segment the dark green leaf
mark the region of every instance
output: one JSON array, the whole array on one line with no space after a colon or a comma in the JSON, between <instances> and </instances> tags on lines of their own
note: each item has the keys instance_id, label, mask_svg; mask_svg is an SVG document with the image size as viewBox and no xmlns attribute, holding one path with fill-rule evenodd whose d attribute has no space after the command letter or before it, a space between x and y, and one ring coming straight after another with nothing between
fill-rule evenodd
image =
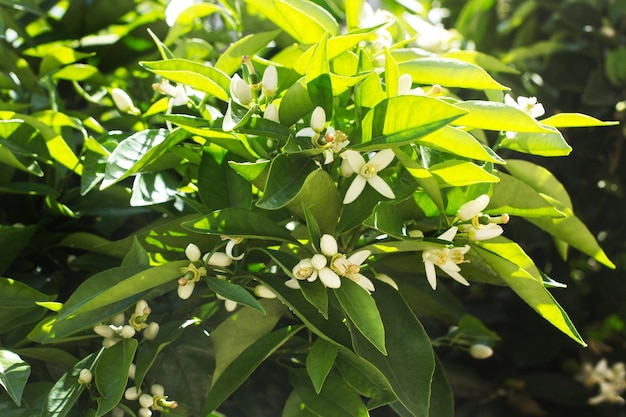
<instances>
[{"instance_id":1,"label":"dark green leaf","mask_svg":"<svg viewBox=\"0 0 626 417\"><path fill-rule=\"evenodd\" d=\"M122 266L140 265L148 267L150 263L149 255L148 254L140 243L136 236L133 236L132 245L129 251L122 261Z\"/></svg>"},{"instance_id":2,"label":"dark green leaf","mask_svg":"<svg viewBox=\"0 0 626 417\"><path fill-rule=\"evenodd\" d=\"M306 358L306 368L316 393L319 394L328 375L333 366L339 347L336 345L328 342L321 338L318 338L313 344Z\"/></svg>"},{"instance_id":3,"label":"dark green leaf","mask_svg":"<svg viewBox=\"0 0 626 417\"><path fill-rule=\"evenodd\" d=\"M105 349L97 363L95 369L95 380L97 388L101 395L98 399L98 409L96 415L98 417L102 416L113 409L121 400L127 385L129 377L129 369L134 357L138 344L137 339L125 339L107 349Z\"/></svg>"},{"instance_id":4,"label":"dark green leaf","mask_svg":"<svg viewBox=\"0 0 626 417\"><path fill-rule=\"evenodd\" d=\"M167 346L179 338L182 334L184 329L181 322L169 322L161 325L157 337L153 340L144 340L141 347L136 354L135 386L141 386L145 376L154 362L158 354Z\"/></svg>"},{"instance_id":5,"label":"dark green leaf","mask_svg":"<svg viewBox=\"0 0 626 417\"><path fill-rule=\"evenodd\" d=\"M264 209L273 210L281 208L285 206L291 202L301 190L309 174L319 168L310 157L292 154L280 154L272 160L265 188L264 193L257 203L257 206Z\"/></svg>"},{"instance_id":6,"label":"dark green leaf","mask_svg":"<svg viewBox=\"0 0 626 417\"><path fill-rule=\"evenodd\" d=\"M19 355L9 350L0 349L0 384L5 390L18 407L21 406L23 392L29 376L31 372L31 368L29 364L23 360Z\"/></svg>"},{"instance_id":7,"label":"dark green leaf","mask_svg":"<svg viewBox=\"0 0 626 417\"><path fill-rule=\"evenodd\" d=\"M206 282L210 289L227 299L234 301L240 304L248 306L264 314L266 314L262 306L250 292L241 286L237 285L216 277L207 277Z\"/></svg>"}]
</instances>

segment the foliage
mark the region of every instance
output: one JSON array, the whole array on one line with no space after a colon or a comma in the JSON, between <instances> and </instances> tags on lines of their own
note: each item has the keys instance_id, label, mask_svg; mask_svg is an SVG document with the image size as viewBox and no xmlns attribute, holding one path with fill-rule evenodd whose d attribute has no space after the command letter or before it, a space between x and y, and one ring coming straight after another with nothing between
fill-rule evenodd
<instances>
[{"instance_id":1,"label":"foliage","mask_svg":"<svg viewBox=\"0 0 626 417\"><path fill-rule=\"evenodd\" d=\"M516 71L495 57L471 51L453 52L439 44L450 32L419 33L427 22L419 13L366 13L369 7L356 0L341 5L298 0L192 3L179 12L156 1L96 2L4 2L1 8L3 26L0 189L11 201L1 212L2 275L0 297L2 360L0 410L27 415L149 415L154 409L180 416L229 414L239 389L254 378L267 378L282 390L267 408L272 415L305 416L389 414L438 417L454 415L453 395L440 352L466 352L477 358L489 356L500 338L458 301L476 287L506 286L545 320L581 346L586 343L549 289L560 285L532 260L520 243L501 236L510 217L525 219L554 240L564 258L570 246L609 268L615 267L576 213L567 191L547 168L519 156L567 156L572 149L560 129L616 124L570 111L538 119L539 102L512 98L504 80ZM435 275L442 272L470 289Z\"/></svg>"}]
</instances>

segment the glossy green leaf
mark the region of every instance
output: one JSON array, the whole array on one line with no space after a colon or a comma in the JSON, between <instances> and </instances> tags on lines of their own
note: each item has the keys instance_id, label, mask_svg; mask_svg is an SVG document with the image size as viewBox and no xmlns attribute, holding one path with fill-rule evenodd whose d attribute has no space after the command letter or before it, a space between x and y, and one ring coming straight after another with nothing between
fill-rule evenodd
<instances>
[{"instance_id":1,"label":"glossy green leaf","mask_svg":"<svg viewBox=\"0 0 626 417\"><path fill-rule=\"evenodd\" d=\"M318 223L313 213L307 206L303 204L302 208L310 241L317 252L321 251L320 242L322 234Z\"/></svg>"},{"instance_id":2,"label":"glossy green leaf","mask_svg":"<svg viewBox=\"0 0 626 417\"><path fill-rule=\"evenodd\" d=\"M86 369L93 370L98 359L103 350L102 348L100 351L90 354L74 365L74 367L66 372L55 384L50 391L44 405L41 417L65 417L74 407L85 387L85 385L78 383L79 375L82 369Z\"/></svg>"},{"instance_id":3,"label":"glossy green leaf","mask_svg":"<svg viewBox=\"0 0 626 417\"><path fill-rule=\"evenodd\" d=\"M175 199L178 193L178 188L180 184L180 179L173 173L166 171L160 172L145 172L137 173L134 178L130 203L131 207L140 207L156 205L170 201Z\"/></svg>"},{"instance_id":4,"label":"glossy green leaf","mask_svg":"<svg viewBox=\"0 0 626 417\"><path fill-rule=\"evenodd\" d=\"M321 392L317 393L304 372L294 370L290 372L290 381L301 398L306 407L316 414L321 416L346 417L366 417L369 415L366 407L357 393L343 379L333 375L329 376Z\"/></svg>"},{"instance_id":5,"label":"glossy green leaf","mask_svg":"<svg viewBox=\"0 0 626 417\"><path fill-rule=\"evenodd\" d=\"M536 277L537 271L532 262L516 243L502 237L497 237L488 241L478 242L473 247L492 269L496 271L513 291L544 318L554 326L580 344L587 346L575 328L565 312L543 285L541 277Z\"/></svg>"},{"instance_id":6,"label":"glossy green leaf","mask_svg":"<svg viewBox=\"0 0 626 417\"><path fill-rule=\"evenodd\" d=\"M363 222L364 225L372 228L397 239L401 239L407 237L406 227L395 205L391 203L379 202L375 207L370 217Z\"/></svg>"},{"instance_id":7,"label":"glossy green leaf","mask_svg":"<svg viewBox=\"0 0 626 417\"><path fill-rule=\"evenodd\" d=\"M414 178L417 183L424 191L436 206L440 212L444 212L444 204L438 180L432 175L430 171L426 169L418 162L412 159L401 150L395 151L396 156L410 175Z\"/></svg>"},{"instance_id":8,"label":"glossy green leaf","mask_svg":"<svg viewBox=\"0 0 626 417\"><path fill-rule=\"evenodd\" d=\"M308 92L305 82L304 77L303 77L289 87L283 96L279 108L279 117L281 124L288 125L292 125L309 113L312 112L315 107Z\"/></svg>"},{"instance_id":9,"label":"glossy green leaf","mask_svg":"<svg viewBox=\"0 0 626 417\"><path fill-rule=\"evenodd\" d=\"M285 308L279 301L262 299L259 305L263 311L247 307L238 310L217 326L211 333L216 364L213 376L213 386L217 382L224 371L249 347L273 330L278 321L285 313Z\"/></svg>"},{"instance_id":10,"label":"glossy green leaf","mask_svg":"<svg viewBox=\"0 0 626 417\"><path fill-rule=\"evenodd\" d=\"M363 118L360 136L361 143L356 143L351 147L360 151L366 151L382 149L392 146L397 146L414 142L418 139L448 124L463 115L465 111L436 99L415 95L393 97L385 100L369 111Z\"/></svg>"},{"instance_id":11,"label":"glossy green leaf","mask_svg":"<svg viewBox=\"0 0 626 417\"><path fill-rule=\"evenodd\" d=\"M141 66L150 71L163 77L175 82L184 84L198 90L214 96L223 101L229 101L230 81L230 77L223 72L215 68L196 62L184 59L177 58L161 61L144 61L140 62Z\"/></svg>"},{"instance_id":12,"label":"glossy green leaf","mask_svg":"<svg viewBox=\"0 0 626 417\"><path fill-rule=\"evenodd\" d=\"M214 381L208 395L207 399L202 408L202 415L206 415L216 409L225 400L253 373L255 369L273 353L305 326L298 326L294 327L290 326L265 335L257 340L240 353L224 370L220 375L218 379Z\"/></svg>"},{"instance_id":13,"label":"glossy green leaf","mask_svg":"<svg viewBox=\"0 0 626 417\"><path fill-rule=\"evenodd\" d=\"M101 396L97 399L98 407L96 415L98 417L102 416L113 409L121 400L127 385L129 377L129 369L133 360L138 344L137 339L125 339L106 349L102 353L95 367L95 382Z\"/></svg>"},{"instance_id":14,"label":"glossy green leaf","mask_svg":"<svg viewBox=\"0 0 626 417\"><path fill-rule=\"evenodd\" d=\"M337 345L328 342L321 338L318 338L313 344L306 358L306 369L316 393L319 394L329 373L332 368L339 349Z\"/></svg>"},{"instance_id":15,"label":"glossy green leaf","mask_svg":"<svg viewBox=\"0 0 626 417\"><path fill-rule=\"evenodd\" d=\"M615 264L609 259L598 243L594 236L580 219L575 215L571 209L546 194L544 198L551 203L554 207L566 216L558 218L527 218L527 220L549 233L556 238L565 242L584 253L592 257L602 264L612 269L616 268Z\"/></svg>"},{"instance_id":16,"label":"glossy green leaf","mask_svg":"<svg viewBox=\"0 0 626 417\"><path fill-rule=\"evenodd\" d=\"M571 199L567 191L561 182L557 180L551 172L545 168L541 166L525 160L507 159L506 170L516 178L531 187L539 193L547 195L557 200L567 207L572 209L572 204Z\"/></svg>"},{"instance_id":17,"label":"glossy green leaf","mask_svg":"<svg viewBox=\"0 0 626 417\"><path fill-rule=\"evenodd\" d=\"M390 98L398 95L398 82L401 74L400 73L398 65L388 49L385 49L385 71L384 76L385 82L385 86L387 98Z\"/></svg>"},{"instance_id":18,"label":"glossy green leaf","mask_svg":"<svg viewBox=\"0 0 626 417\"><path fill-rule=\"evenodd\" d=\"M291 202L301 190L309 174L319 168L312 159L305 156L290 154L281 154L272 159L264 193L257 203L258 207L269 210L273 210L281 208L285 206Z\"/></svg>"},{"instance_id":19,"label":"glossy green leaf","mask_svg":"<svg viewBox=\"0 0 626 417\"><path fill-rule=\"evenodd\" d=\"M448 186L452 186L461 187L479 183L495 183L499 182L499 177L489 173L479 166L471 162L459 160L449 160L444 162L433 165L429 169L430 173L442 183Z\"/></svg>"},{"instance_id":20,"label":"glossy green leaf","mask_svg":"<svg viewBox=\"0 0 626 417\"><path fill-rule=\"evenodd\" d=\"M200 196L205 207L211 211L228 207L245 208L251 208L252 190L250 183L229 166L230 160L228 159L235 157L231 154L225 154L229 156L220 155L218 156L210 152L203 152L201 161L198 170L198 187ZM218 162L219 157L224 158Z\"/></svg>"},{"instance_id":21,"label":"glossy green leaf","mask_svg":"<svg viewBox=\"0 0 626 417\"><path fill-rule=\"evenodd\" d=\"M312 282L303 281L299 283L301 292L305 299L318 310L318 311L324 318L328 318L328 291L327 289L320 280L316 280Z\"/></svg>"},{"instance_id":22,"label":"glossy green leaf","mask_svg":"<svg viewBox=\"0 0 626 417\"><path fill-rule=\"evenodd\" d=\"M526 113L519 109L498 102L472 100L474 101L463 101L455 103L456 107L466 110L468 113L453 122L454 125L469 128L478 128L497 131L532 132L541 133L552 133L551 128L542 126L534 119Z\"/></svg>"},{"instance_id":23,"label":"glossy green leaf","mask_svg":"<svg viewBox=\"0 0 626 417\"><path fill-rule=\"evenodd\" d=\"M381 353L354 329L351 332L355 352L376 367L386 378L401 403L415 416L427 416L429 409L432 377L435 369L435 360L430 340L422 326L398 291L383 283L379 283L373 295L384 324L387 355ZM405 329L412 329L408 333Z\"/></svg>"},{"instance_id":24,"label":"glossy green leaf","mask_svg":"<svg viewBox=\"0 0 626 417\"><path fill-rule=\"evenodd\" d=\"M440 129L433 132L419 139L414 143L463 157L478 160L503 164L504 160L497 155L494 151L483 145L472 135L458 128L450 126L445 126Z\"/></svg>"},{"instance_id":25,"label":"glossy green leaf","mask_svg":"<svg viewBox=\"0 0 626 417\"><path fill-rule=\"evenodd\" d=\"M307 176L299 192L287 206L289 210L303 220L305 217L302 207L306 206L317 222L321 233L333 234L337 225L337 222L342 205L335 183L326 170L316 169Z\"/></svg>"},{"instance_id":26,"label":"glossy green leaf","mask_svg":"<svg viewBox=\"0 0 626 417\"><path fill-rule=\"evenodd\" d=\"M305 78L309 95L314 106L321 106L325 111L328 118L332 115L332 111L333 93L329 75L330 69L328 59L328 51L327 47L328 33L325 33L315 48L311 59L307 67L306 78Z\"/></svg>"},{"instance_id":27,"label":"glossy green leaf","mask_svg":"<svg viewBox=\"0 0 626 417\"><path fill-rule=\"evenodd\" d=\"M487 72L480 67L471 63L451 58L435 57L431 58L422 58L399 63L399 70L401 74L406 73L410 74L414 83L430 85L438 84L447 87L454 87L467 88L481 90L508 90L508 88L494 80Z\"/></svg>"},{"instance_id":28,"label":"glossy green leaf","mask_svg":"<svg viewBox=\"0 0 626 417\"><path fill-rule=\"evenodd\" d=\"M226 113L222 122L222 129L224 132L228 132L236 130L240 127L246 124L250 119L252 115L256 113L256 106L245 107L230 99Z\"/></svg>"},{"instance_id":29,"label":"glossy green leaf","mask_svg":"<svg viewBox=\"0 0 626 417\"><path fill-rule=\"evenodd\" d=\"M259 32L245 36L230 45L219 57L214 67L228 75L234 74L242 65L242 56L254 56L263 49L279 35L280 31L275 30L267 32Z\"/></svg>"},{"instance_id":30,"label":"glossy green leaf","mask_svg":"<svg viewBox=\"0 0 626 417\"><path fill-rule=\"evenodd\" d=\"M282 411L281 417L320 417L308 409L302 400L298 392L294 390L289 396L286 401Z\"/></svg>"},{"instance_id":31,"label":"glossy green leaf","mask_svg":"<svg viewBox=\"0 0 626 417\"><path fill-rule=\"evenodd\" d=\"M380 77L374 70L374 67L369 58L366 52L362 50L359 56L359 64L358 69L359 73L369 73L355 89L355 104L360 107L369 108L373 108L385 98Z\"/></svg>"},{"instance_id":32,"label":"glossy green leaf","mask_svg":"<svg viewBox=\"0 0 626 417\"><path fill-rule=\"evenodd\" d=\"M568 156L572 150L571 146L566 142L562 134L554 128L550 128L554 131L547 133L533 133L523 132L505 136L498 142L497 147L505 148L524 153L535 155L550 157L561 156Z\"/></svg>"},{"instance_id":33,"label":"glossy green leaf","mask_svg":"<svg viewBox=\"0 0 626 417\"><path fill-rule=\"evenodd\" d=\"M265 216L257 211L246 209L233 207L215 211L209 215L194 220L183 222L182 226L187 229L196 233L212 234L246 238L275 240L287 242L298 242L291 235L288 230L271 221Z\"/></svg>"},{"instance_id":34,"label":"glossy green leaf","mask_svg":"<svg viewBox=\"0 0 626 417\"><path fill-rule=\"evenodd\" d=\"M49 51L43 58L39 67L39 73L42 75L62 66L74 63L78 61L94 55L93 53L85 53L79 52L74 49L62 45L58 45Z\"/></svg>"},{"instance_id":35,"label":"glossy green leaf","mask_svg":"<svg viewBox=\"0 0 626 417\"><path fill-rule=\"evenodd\" d=\"M504 63L495 57L475 50L457 50L459 49L450 51L444 53L441 57L448 58L462 61L476 65L489 72L499 72L513 74L519 74L519 71L512 67Z\"/></svg>"},{"instance_id":36,"label":"glossy green leaf","mask_svg":"<svg viewBox=\"0 0 626 417\"><path fill-rule=\"evenodd\" d=\"M585 127L608 126L612 126L620 123L616 121L603 121L587 115L579 113L558 113L547 118L540 120L540 123L549 126L557 128L572 127Z\"/></svg>"},{"instance_id":37,"label":"glossy green leaf","mask_svg":"<svg viewBox=\"0 0 626 417\"><path fill-rule=\"evenodd\" d=\"M431 388L431 394L429 412L428 417L454 417L455 413L454 402L454 396L444 369L442 363L436 356L435 367Z\"/></svg>"},{"instance_id":38,"label":"glossy green leaf","mask_svg":"<svg viewBox=\"0 0 626 417\"><path fill-rule=\"evenodd\" d=\"M262 306L253 295L251 295L249 291L238 285L216 277L207 277L206 281L209 288L218 294L229 300L231 300L243 305L248 306L264 314L266 314Z\"/></svg>"},{"instance_id":39,"label":"glossy green leaf","mask_svg":"<svg viewBox=\"0 0 626 417\"><path fill-rule=\"evenodd\" d=\"M353 281L348 279L343 279L341 287L333 290L342 308L356 328L374 347L385 356L387 352L385 338L385 328L379 312L376 303L369 293Z\"/></svg>"},{"instance_id":40,"label":"glossy green leaf","mask_svg":"<svg viewBox=\"0 0 626 417\"><path fill-rule=\"evenodd\" d=\"M161 55L162 59L171 59L175 58L175 56L171 51L157 36L149 27L148 30L147 28L148 33L154 42Z\"/></svg>"},{"instance_id":41,"label":"glossy green leaf","mask_svg":"<svg viewBox=\"0 0 626 417\"><path fill-rule=\"evenodd\" d=\"M499 214L506 213L513 216L521 216L529 218L561 218L566 215L550 203L537 191L530 186L521 181L516 178L501 172L495 172L500 181L493 186L493 192L486 213Z\"/></svg>"},{"instance_id":42,"label":"glossy green leaf","mask_svg":"<svg viewBox=\"0 0 626 417\"><path fill-rule=\"evenodd\" d=\"M55 72L52 76L53 78L58 79L72 81L85 81L99 74L98 68L90 65L77 63L75 64L71 64L64 67Z\"/></svg>"},{"instance_id":43,"label":"glossy green leaf","mask_svg":"<svg viewBox=\"0 0 626 417\"><path fill-rule=\"evenodd\" d=\"M23 361L19 355L9 350L4 349L0 349L0 384L5 390L18 407L21 406L23 392L29 376L31 372L31 367L27 362Z\"/></svg>"}]
</instances>

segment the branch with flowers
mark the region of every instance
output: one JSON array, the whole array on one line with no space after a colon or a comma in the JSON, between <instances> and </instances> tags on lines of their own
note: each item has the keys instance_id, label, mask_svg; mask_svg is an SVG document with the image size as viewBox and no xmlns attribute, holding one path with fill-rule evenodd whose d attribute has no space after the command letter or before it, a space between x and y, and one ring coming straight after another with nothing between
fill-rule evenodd
<instances>
[{"instance_id":1,"label":"branch with flowers","mask_svg":"<svg viewBox=\"0 0 626 417\"><path fill-rule=\"evenodd\" d=\"M137 105L129 93L118 87L110 89L110 109L133 121L131 128L101 141L91 139L80 156L83 193L128 189L131 206L163 210L160 219L120 240L108 240L89 233L71 234L59 244L122 259L119 265L95 273L59 302L37 300L51 311L28 332L27 343L60 344L82 339L93 350L58 379L45 398L41 416L63 416L79 405L80 392L88 390L92 414L150 416L154 410L179 415L213 415L259 366L272 360L287 370L292 389L282 416L366 416L373 408L386 407L403 416L453 416L453 396L435 349L444 346L487 360L497 348L498 336L471 315L438 318L435 310L445 310L451 292L462 298L468 285L506 285L548 322L579 344L586 344L549 289L559 284L539 268L518 243L506 237L509 221L528 221L556 240L565 257L569 245L610 268L615 267L577 216L564 188L548 170L522 156L566 156L571 150L559 128L612 125L579 113L562 113L543 118L545 111L535 98L517 97L496 79L506 66L495 59L478 61L479 53L450 54L443 44L434 45L418 32L417 16L397 17L348 0L343 22L317 4L306 0L246 1L274 31L247 34L246 15L222 5L207 10L202 4L190 5L172 27L170 34L210 14L237 34L213 60L195 59L192 48L181 48L173 34L163 40L150 31L160 58L138 62L153 88L151 101ZM433 317L453 327L445 337L427 333L414 303L425 296L434 307Z\"/></svg>"}]
</instances>

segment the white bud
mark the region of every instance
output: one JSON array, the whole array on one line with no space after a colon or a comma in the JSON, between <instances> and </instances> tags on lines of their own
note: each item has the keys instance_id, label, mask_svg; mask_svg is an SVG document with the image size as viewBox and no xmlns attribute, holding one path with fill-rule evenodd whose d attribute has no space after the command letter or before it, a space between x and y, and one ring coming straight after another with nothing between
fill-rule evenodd
<instances>
[{"instance_id":1,"label":"white bud","mask_svg":"<svg viewBox=\"0 0 626 417\"><path fill-rule=\"evenodd\" d=\"M120 312L111 319L111 324L115 326L122 326L125 322L126 321L125 316L123 312Z\"/></svg>"},{"instance_id":2,"label":"white bud","mask_svg":"<svg viewBox=\"0 0 626 417\"><path fill-rule=\"evenodd\" d=\"M160 328L158 323L154 322L148 323L148 327L144 329L143 334L144 339L149 340L154 340L157 336L159 332Z\"/></svg>"},{"instance_id":3,"label":"white bud","mask_svg":"<svg viewBox=\"0 0 626 417\"><path fill-rule=\"evenodd\" d=\"M124 396L124 398L130 401L134 401L138 399L141 394L141 390L137 387L130 387L125 391Z\"/></svg>"},{"instance_id":4,"label":"white bud","mask_svg":"<svg viewBox=\"0 0 626 417\"><path fill-rule=\"evenodd\" d=\"M206 254L203 259L206 264L210 266L219 267L226 267L232 264L232 259L226 253L222 252L216 252L211 254Z\"/></svg>"},{"instance_id":5,"label":"white bud","mask_svg":"<svg viewBox=\"0 0 626 417\"><path fill-rule=\"evenodd\" d=\"M266 107L263 117L268 120L278 123L280 123L278 109L275 104L271 103Z\"/></svg>"},{"instance_id":6,"label":"white bud","mask_svg":"<svg viewBox=\"0 0 626 417\"><path fill-rule=\"evenodd\" d=\"M112 337L110 338L104 338L102 342L102 346L105 348L109 348L114 345L118 343L121 339L120 339L117 337Z\"/></svg>"},{"instance_id":7,"label":"white bud","mask_svg":"<svg viewBox=\"0 0 626 417\"><path fill-rule=\"evenodd\" d=\"M323 234L320 240L320 245L322 253L327 256L332 257L338 253L338 245L336 239L332 235L328 234Z\"/></svg>"},{"instance_id":8,"label":"white bud","mask_svg":"<svg viewBox=\"0 0 626 417\"><path fill-rule=\"evenodd\" d=\"M136 303L135 312L136 316L142 316L150 313L148 303L144 300L140 300ZM147 309L148 311L145 310Z\"/></svg>"},{"instance_id":9,"label":"white bud","mask_svg":"<svg viewBox=\"0 0 626 417\"><path fill-rule=\"evenodd\" d=\"M457 215L461 220L466 221L481 213L485 209L489 203L490 199L488 195L484 194L477 198L466 203L462 205L460 209L458 210Z\"/></svg>"},{"instance_id":10,"label":"white bud","mask_svg":"<svg viewBox=\"0 0 626 417\"><path fill-rule=\"evenodd\" d=\"M234 311L237 307L238 303L235 301L227 299L225 299L224 302L224 306L227 311L230 312Z\"/></svg>"},{"instance_id":11,"label":"white bud","mask_svg":"<svg viewBox=\"0 0 626 417\"><path fill-rule=\"evenodd\" d=\"M262 80L262 94L266 97L273 97L276 93L278 81L278 76L277 71L275 66L271 65L272 66L268 66L264 72Z\"/></svg>"},{"instance_id":12,"label":"white bud","mask_svg":"<svg viewBox=\"0 0 626 417\"><path fill-rule=\"evenodd\" d=\"M178 286L177 293L179 297L180 298L184 300L189 299L192 294L195 286L195 282L189 282L185 285L180 285Z\"/></svg>"},{"instance_id":13,"label":"white bud","mask_svg":"<svg viewBox=\"0 0 626 417\"><path fill-rule=\"evenodd\" d=\"M398 95L404 95L409 93L411 89L412 85L412 78L410 74L404 74L398 78Z\"/></svg>"},{"instance_id":14,"label":"white bud","mask_svg":"<svg viewBox=\"0 0 626 417\"><path fill-rule=\"evenodd\" d=\"M129 339L135 336L136 331L133 327L129 325L125 325L124 327L123 325L121 332L120 331L120 336L124 339Z\"/></svg>"},{"instance_id":15,"label":"white bud","mask_svg":"<svg viewBox=\"0 0 626 417\"><path fill-rule=\"evenodd\" d=\"M310 125L315 132L320 133L324 128L326 121L326 115L324 109L318 105L314 110L312 115Z\"/></svg>"},{"instance_id":16,"label":"white bud","mask_svg":"<svg viewBox=\"0 0 626 417\"><path fill-rule=\"evenodd\" d=\"M125 413L124 414L124 410L118 407L115 407L111 412L111 417L123 417Z\"/></svg>"},{"instance_id":17,"label":"white bud","mask_svg":"<svg viewBox=\"0 0 626 417\"><path fill-rule=\"evenodd\" d=\"M254 290L254 293L259 297L268 299L272 299L277 297L277 296L272 290L267 287L263 285L257 285Z\"/></svg>"},{"instance_id":18,"label":"white bud","mask_svg":"<svg viewBox=\"0 0 626 417\"><path fill-rule=\"evenodd\" d=\"M244 105L248 105L252 100L252 91L250 87L239 75L235 74L231 80L231 94L238 100L240 104Z\"/></svg>"},{"instance_id":19,"label":"white bud","mask_svg":"<svg viewBox=\"0 0 626 417\"><path fill-rule=\"evenodd\" d=\"M152 395L143 393L145 394L140 395L138 400L141 406L145 408L150 408L153 404L153 399Z\"/></svg>"},{"instance_id":20,"label":"white bud","mask_svg":"<svg viewBox=\"0 0 626 417\"><path fill-rule=\"evenodd\" d=\"M119 88L114 88L111 92L112 98L117 108L122 112L136 115L140 113L139 109L135 107L133 102L129 95L123 90Z\"/></svg>"},{"instance_id":21,"label":"white bud","mask_svg":"<svg viewBox=\"0 0 626 417\"><path fill-rule=\"evenodd\" d=\"M110 326L106 325L98 325L93 328L93 329L95 333L105 338L111 338L115 336L115 332Z\"/></svg>"},{"instance_id":22,"label":"white bud","mask_svg":"<svg viewBox=\"0 0 626 417\"><path fill-rule=\"evenodd\" d=\"M137 415L139 416L137 417L151 417L152 415L152 411L148 408L142 408L144 407L140 408Z\"/></svg>"},{"instance_id":23,"label":"white bud","mask_svg":"<svg viewBox=\"0 0 626 417\"><path fill-rule=\"evenodd\" d=\"M157 396L164 396L164 389L163 385L159 384L153 384L151 387L151 391L152 395Z\"/></svg>"},{"instance_id":24,"label":"white bud","mask_svg":"<svg viewBox=\"0 0 626 417\"><path fill-rule=\"evenodd\" d=\"M136 365L133 363L131 363L129 369L128 375L130 379L134 380L135 378L136 369Z\"/></svg>"},{"instance_id":25,"label":"white bud","mask_svg":"<svg viewBox=\"0 0 626 417\"><path fill-rule=\"evenodd\" d=\"M476 359L486 359L492 356L493 354L493 349L489 346L482 344L478 343L480 344L475 344L473 345L469 348L469 352L472 357Z\"/></svg>"},{"instance_id":26,"label":"white bud","mask_svg":"<svg viewBox=\"0 0 626 417\"><path fill-rule=\"evenodd\" d=\"M189 243L186 248L185 250L185 254L190 261L192 262L196 262L200 260L202 255L200 250L198 246L192 243Z\"/></svg>"},{"instance_id":27,"label":"white bud","mask_svg":"<svg viewBox=\"0 0 626 417\"><path fill-rule=\"evenodd\" d=\"M327 265L327 260L325 256L321 254L316 254L312 256L311 261L312 266L317 270L321 270L323 268Z\"/></svg>"},{"instance_id":28,"label":"white bud","mask_svg":"<svg viewBox=\"0 0 626 417\"><path fill-rule=\"evenodd\" d=\"M78 383L81 384L86 385L91 383L93 377L92 372L88 369L82 369L79 374Z\"/></svg>"}]
</instances>

